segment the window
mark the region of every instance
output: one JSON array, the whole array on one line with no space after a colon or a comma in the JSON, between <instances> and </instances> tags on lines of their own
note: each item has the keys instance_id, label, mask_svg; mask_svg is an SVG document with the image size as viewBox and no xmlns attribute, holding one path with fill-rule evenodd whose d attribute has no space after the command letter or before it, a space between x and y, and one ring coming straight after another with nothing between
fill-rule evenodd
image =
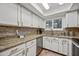
<instances>
[{"instance_id":1,"label":"window","mask_svg":"<svg viewBox=\"0 0 79 59\"><path fill-rule=\"evenodd\" d=\"M46 28L52 28L52 20L47 20L46 23Z\"/></svg>"},{"instance_id":2,"label":"window","mask_svg":"<svg viewBox=\"0 0 79 59\"><path fill-rule=\"evenodd\" d=\"M62 19L55 19L54 22L53 27L56 28L62 28Z\"/></svg>"}]
</instances>

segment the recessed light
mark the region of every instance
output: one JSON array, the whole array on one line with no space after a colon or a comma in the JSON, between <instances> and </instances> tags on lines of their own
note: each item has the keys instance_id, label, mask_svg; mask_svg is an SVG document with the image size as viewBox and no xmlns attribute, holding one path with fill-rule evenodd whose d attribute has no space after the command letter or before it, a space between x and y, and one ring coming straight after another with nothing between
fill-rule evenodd
<instances>
[{"instance_id":1,"label":"recessed light","mask_svg":"<svg viewBox=\"0 0 79 59\"><path fill-rule=\"evenodd\" d=\"M59 5L63 5L65 3L59 3Z\"/></svg>"},{"instance_id":2,"label":"recessed light","mask_svg":"<svg viewBox=\"0 0 79 59\"><path fill-rule=\"evenodd\" d=\"M42 3L45 9L49 9L49 7L48 3Z\"/></svg>"}]
</instances>

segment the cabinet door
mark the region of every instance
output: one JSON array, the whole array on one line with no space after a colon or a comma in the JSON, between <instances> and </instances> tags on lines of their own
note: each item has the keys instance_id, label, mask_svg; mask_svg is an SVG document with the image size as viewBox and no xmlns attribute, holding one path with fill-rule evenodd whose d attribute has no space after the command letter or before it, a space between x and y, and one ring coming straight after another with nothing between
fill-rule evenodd
<instances>
[{"instance_id":1,"label":"cabinet door","mask_svg":"<svg viewBox=\"0 0 79 59\"><path fill-rule=\"evenodd\" d=\"M34 13L32 19L33 17L32 21L33 19L33 27L38 27L38 19L36 15Z\"/></svg>"},{"instance_id":2,"label":"cabinet door","mask_svg":"<svg viewBox=\"0 0 79 59\"><path fill-rule=\"evenodd\" d=\"M44 20L43 19L39 17L38 20L38 27L40 28L44 28Z\"/></svg>"},{"instance_id":3,"label":"cabinet door","mask_svg":"<svg viewBox=\"0 0 79 59\"><path fill-rule=\"evenodd\" d=\"M52 36L51 43L51 50L57 52L58 52L59 44L58 38L53 38Z\"/></svg>"},{"instance_id":4,"label":"cabinet door","mask_svg":"<svg viewBox=\"0 0 79 59\"><path fill-rule=\"evenodd\" d=\"M68 45L69 47L68 42L67 40L63 40L62 43L62 53L66 55L68 55L69 50Z\"/></svg>"},{"instance_id":5,"label":"cabinet door","mask_svg":"<svg viewBox=\"0 0 79 59\"><path fill-rule=\"evenodd\" d=\"M42 19L42 25L41 23L42 28L45 28L45 21L46 20Z\"/></svg>"},{"instance_id":6,"label":"cabinet door","mask_svg":"<svg viewBox=\"0 0 79 59\"><path fill-rule=\"evenodd\" d=\"M43 48L50 49L51 49L51 40L47 37L43 37Z\"/></svg>"},{"instance_id":7,"label":"cabinet door","mask_svg":"<svg viewBox=\"0 0 79 59\"><path fill-rule=\"evenodd\" d=\"M27 48L26 51L27 56L36 56L36 45L34 45L32 46Z\"/></svg>"},{"instance_id":8,"label":"cabinet door","mask_svg":"<svg viewBox=\"0 0 79 59\"><path fill-rule=\"evenodd\" d=\"M77 11L73 12L71 12L66 14L67 26L68 27L76 27L77 25L77 17L78 19L77 15Z\"/></svg>"},{"instance_id":9,"label":"cabinet door","mask_svg":"<svg viewBox=\"0 0 79 59\"><path fill-rule=\"evenodd\" d=\"M60 38L59 39L59 51L57 52L62 53L62 40L64 39Z\"/></svg>"},{"instance_id":10,"label":"cabinet door","mask_svg":"<svg viewBox=\"0 0 79 59\"><path fill-rule=\"evenodd\" d=\"M65 55L68 55L69 53L69 49L68 45L69 47L69 43L68 39L61 38L59 44L60 49L59 47L59 53L61 53Z\"/></svg>"},{"instance_id":11,"label":"cabinet door","mask_svg":"<svg viewBox=\"0 0 79 59\"><path fill-rule=\"evenodd\" d=\"M17 5L16 4L8 3L4 3L0 4L0 23L3 24L14 25L18 25L17 22Z\"/></svg>"},{"instance_id":12,"label":"cabinet door","mask_svg":"<svg viewBox=\"0 0 79 59\"><path fill-rule=\"evenodd\" d=\"M44 28L45 24L44 20L40 18L40 28Z\"/></svg>"},{"instance_id":13,"label":"cabinet door","mask_svg":"<svg viewBox=\"0 0 79 59\"><path fill-rule=\"evenodd\" d=\"M32 23L32 18L31 20L32 16L31 12L30 12L26 9L22 7L22 14L21 18L22 16L22 21L24 26L27 26L31 27Z\"/></svg>"},{"instance_id":14,"label":"cabinet door","mask_svg":"<svg viewBox=\"0 0 79 59\"><path fill-rule=\"evenodd\" d=\"M40 18L38 16L38 27L41 28L43 27L41 26L42 24L42 22Z\"/></svg>"},{"instance_id":15,"label":"cabinet door","mask_svg":"<svg viewBox=\"0 0 79 59\"><path fill-rule=\"evenodd\" d=\"M68 42L69 40L69 45L68 48L69 46L68 56L72 56L72 40L69 39Z\"/></svg>"}]
</instances>

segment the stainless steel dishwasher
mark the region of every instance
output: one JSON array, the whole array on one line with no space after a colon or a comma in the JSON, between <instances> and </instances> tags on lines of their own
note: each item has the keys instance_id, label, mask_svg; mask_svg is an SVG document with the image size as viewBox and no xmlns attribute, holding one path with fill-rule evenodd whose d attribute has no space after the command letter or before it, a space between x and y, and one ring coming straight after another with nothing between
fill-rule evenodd
<instances>
[{"instance_id":1,"label":"stainless steel dishwasher","mask_svg":"<svg viewBox=\"0 0 79 59\"><path fill-rule=\"evenodd\" d=\"M72 55L75 56L79 56L79 39L73 39L72 46Z\"/></svg>"},{"instance_id":2,"label":"stainless steel dishwasher","mask_svg":"<svg viewBox=\"0 0 79 59\"><path fill-rule=\"evenodd\" d=\"M39 55L42 50L43 46L43 37L41 36L42 37L38 37L36 41L37 49L36 51L36 55Z\"/></svg>"}]
</instances>

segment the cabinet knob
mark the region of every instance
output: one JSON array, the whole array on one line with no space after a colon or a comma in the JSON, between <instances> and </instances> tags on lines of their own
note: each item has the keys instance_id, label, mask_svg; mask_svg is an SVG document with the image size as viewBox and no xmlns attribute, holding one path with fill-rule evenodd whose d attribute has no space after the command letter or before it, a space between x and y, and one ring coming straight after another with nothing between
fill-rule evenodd
<instances>
[{"instance_id":1,"label":"cabinet knob","mask_svg":"<svg viewBox=\"0 0 79 59\"><path fill-rule=\"evenodd\" d=\"M68 28L68 23L67 26Z\"/></svg>"}]
</instances>

